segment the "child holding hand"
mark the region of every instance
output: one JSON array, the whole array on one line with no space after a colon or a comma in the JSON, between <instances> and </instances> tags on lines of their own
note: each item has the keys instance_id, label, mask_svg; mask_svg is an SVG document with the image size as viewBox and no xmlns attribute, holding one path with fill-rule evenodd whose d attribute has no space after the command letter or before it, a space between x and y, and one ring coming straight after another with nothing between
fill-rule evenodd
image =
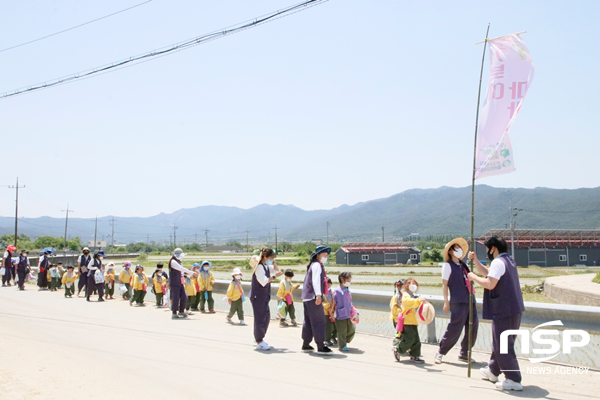
<instances>
[{"instance_id":1,"label":"child holding hand","mask_svg":"<svg viewBox=\"0 0 600 400\"><path fill-rule=\"evenodd\" d=\"M65 292L64 296L67 297L72 298L75 291L75 282L78 278L77 274L74 273L74 266L68 266L67 271L63 274L62 278L62 282L65 286Z\"/></svg>"},{"instance_id":2,"label":"child holding hand","mask_svg":"<svg viewBox=\"0 0 600 400\"><path fill-rule=\"evenodd\" d=\"M188 301L185 310L189 312L190 308L194 311L198 311L198 301L197 303L198 295L198 291L199 285L197 279L193 276L184 276L185 287L186 293L188 297ZM194 263L191 270L197 273L199 270L200 265L198 263Z\"/></svg>"},{"instance_id":3,"label":"child holding hand","mask_svg":"<svg viewBox=\"0 0 600 400\"><path fill-rule=\"evenodd\" d=\"M228 288L226 296L229 300L230 304L230 309L229 313L226 318L228 323L233 323L232 320L233 315L237 312L238 317L240 325L245 325L244 319L243 304L245 297L243 289L241 284L242 274L240 268L235 268L231 274L233 279Z\"/></svg>"},{"instance_id":4,"label":"child holding hand","mask_svg":"<svg viewBox=\"0 0 600 400\"><path fill-rule=\"evenodd\" d=\"M421 356L421 343L418 331L418 323L416 317L416 313L421 304L427 301L426 299L420 299L416 294L419 285L415 279L409 278L404 284L404 292L402 296L402 303L401 312L404 317L404 325L401 334L400 342L394 348L394 354L397 361L400 361L400 355L410 351L410 361L416 363L425 363Z\"/></svg>"},{"instance_id":5,"label":"child holding hand","mask_svg":"<svg viewBox=\"0 0 600 400\"><path fill-rule=\"evenodd\" d=\"M133 302L136 302L136 307L141 307L145 306L144 301L143 301L146 294L147 286L149 281L146 275L144 274L142 265L136 265L134 271L132 283L132 287L134 292L133 296L130 301L130 305L133 305Z\"/></svg>"},{"instance_id":6,"label":"child holding hand","mask_svg":"<svg viewBox=\"0 0 600 400\"><path fill-rule=\"evenodd\" d=\"M337 332L339 349L342 351L347 351L351 350L346 345L353 340L356 331L355 326L352 320L353 317L352 312L353 307L352 302L352 298L349 289L351 282L351 273L347 272L342 272L338 277L340 285L333 293L333 297L335 305L335 323Z\"/></svg>"},{"instance_id":7,"label":"child holding hand","mask_svg":"<svg viewBox=\"0 0 600 400\"><path fill-rule=\"evenodd\" d=\"M299 284L293 285L292 280L294 273L292 269L287 269L284 274L284 278L281 282L277 293L277 297L286 304L285 309L286 314L280 321L280 326L285 327L289 326L286 320L286 315L288 315L290 316L292 326L297 326L295 314L295 308L293 302L293 290L297 289L300 285Z\"/></svg>"},{"instance_id":8,"label":"child holding hand","mask_svg":"<svg viewBox=\"0 0 600 400\"><path fill-rule=\"evenodd\" d=\"M114 293L115 271L115 265L113 262L109 262L106 268L106 270L104 274L105 276L105 298L108 299L110 295L110 299L114 299Z\"/></svg>"},{"instance_id":9,"label":"child holding hand","mask_svg":"<svg viewBox=\"0 0 600 400\"><path fill-rule=\"evenodd\" d=\"M332 280L328 276L327 281L328 289L328 294L323 296L323 306L327 321L326 322L326 331L325 344L328 346L332 346L337 343L337 332L336 328L334 314L335 316L335 305L333 299Z\"/></svg>"},{"instance_id":10,"label":"child holding hand","mask_svg":"<svg viewBox=\"0 0 600 400\"><path fill-rule=\"evenodd\" d=\"M157 272L155 271L153 279L153 283L155 291L156 299L156 305L159 309L163 307L163 300L167 290L167 279L163 276L162 272Z\"/></svg>"},{"instance_id":11,"label":"child holding hand","mask_svg":"<svg viewBox=\"0 0 600 400\"><path fill-rule=\"evenodd\" d=\"M203 261L200 269L200 273L197 279L199 285L200 303L200 311L204 313L205 312L205 303L208 307L208 313L215 313L214 306L214 300L212 294L213 285L215 281L214 276L210 270L212 263L208 261Z\"/></svg>"}]
</instances>

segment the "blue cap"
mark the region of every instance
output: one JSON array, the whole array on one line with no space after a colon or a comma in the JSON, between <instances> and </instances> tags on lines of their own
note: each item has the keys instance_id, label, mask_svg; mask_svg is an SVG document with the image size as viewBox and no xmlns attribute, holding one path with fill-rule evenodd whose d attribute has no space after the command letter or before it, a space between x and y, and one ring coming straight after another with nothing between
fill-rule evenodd
<instances>
[{"instance_id":1,"label":"blue cap","mask_svg":"<svg viewBox=\"0 0 600 400\"><path fill-rule=\"evenodd\" d=\"M198 263L194 263L193 266L194 267L198 266L199 268L200 264Z\"/></svg>"}]
</instances>

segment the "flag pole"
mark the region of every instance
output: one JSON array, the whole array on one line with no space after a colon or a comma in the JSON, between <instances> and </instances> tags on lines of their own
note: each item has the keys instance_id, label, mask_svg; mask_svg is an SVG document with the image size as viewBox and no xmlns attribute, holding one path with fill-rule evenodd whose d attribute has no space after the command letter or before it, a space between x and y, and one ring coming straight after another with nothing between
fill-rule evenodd
<instances>
[{"instance_id":1,"label":"flag pole","mask_svg":"<svg viewBox=\"0 0 600 400\"><path fill-rule=\"evenodd\" d=\"M481 90L485 56L486 46L487 46L490 24L488 24L484 46L480 74L478 97L477 104L474 144L473 169L472 173L471 210L471 251L475 251L474 225L475 219L475 212L474 208L475 204L475 186L476 166L477 144L478 124L480 104ZM468 377L471 377L471 364L472 349L473 311L473 282L469 281L469 308L468 341ZM474 269L473 261L470 259L470 269L473 273Z\"/></svg>"}]
</instances>

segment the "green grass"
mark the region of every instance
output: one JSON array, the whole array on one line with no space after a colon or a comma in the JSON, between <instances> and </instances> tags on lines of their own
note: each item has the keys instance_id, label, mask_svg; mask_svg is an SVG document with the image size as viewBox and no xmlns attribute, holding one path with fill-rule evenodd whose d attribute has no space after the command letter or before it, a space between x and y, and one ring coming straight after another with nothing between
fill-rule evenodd
<instances>
[{"instance_id":1,"label":"green grass","mask_svg":"<svg viewBox=\"0 0 600 400\"><path fill-rule=\"evenodd\" d=\"M595 278L593 280L594 283L600 284L600 271L598 271Z\"/></svg>"}]
</instances>

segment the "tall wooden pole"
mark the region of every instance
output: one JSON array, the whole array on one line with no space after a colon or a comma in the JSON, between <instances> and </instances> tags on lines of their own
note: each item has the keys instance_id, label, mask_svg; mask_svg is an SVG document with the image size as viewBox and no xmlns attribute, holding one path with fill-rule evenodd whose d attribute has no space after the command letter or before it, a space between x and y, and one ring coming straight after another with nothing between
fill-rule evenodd
<instances>
[{"instance_id":1,"label":"tall wooden pole","mask_svg":"<svg viewBox=\"0 0 600 400\"><path fill-rule=\"evenodd\" d=\"M476 115L473 164L472 179L472 189L471 198L472 202L471 211L471 251L476 251L474 234L475 212L475 179L477 167L476 164L477 146L478 124L480 104L481 90L485 56L488 39L490 24L488 24L484 46L481 66ZM469 280L469 311L468 344L468 378L471 374L472 339L473 321L473 303L475 300L473 297L473 282ZM472 273L474 269L473 261L470 259L470 269Z\"/></svg>"}]
</instances>

